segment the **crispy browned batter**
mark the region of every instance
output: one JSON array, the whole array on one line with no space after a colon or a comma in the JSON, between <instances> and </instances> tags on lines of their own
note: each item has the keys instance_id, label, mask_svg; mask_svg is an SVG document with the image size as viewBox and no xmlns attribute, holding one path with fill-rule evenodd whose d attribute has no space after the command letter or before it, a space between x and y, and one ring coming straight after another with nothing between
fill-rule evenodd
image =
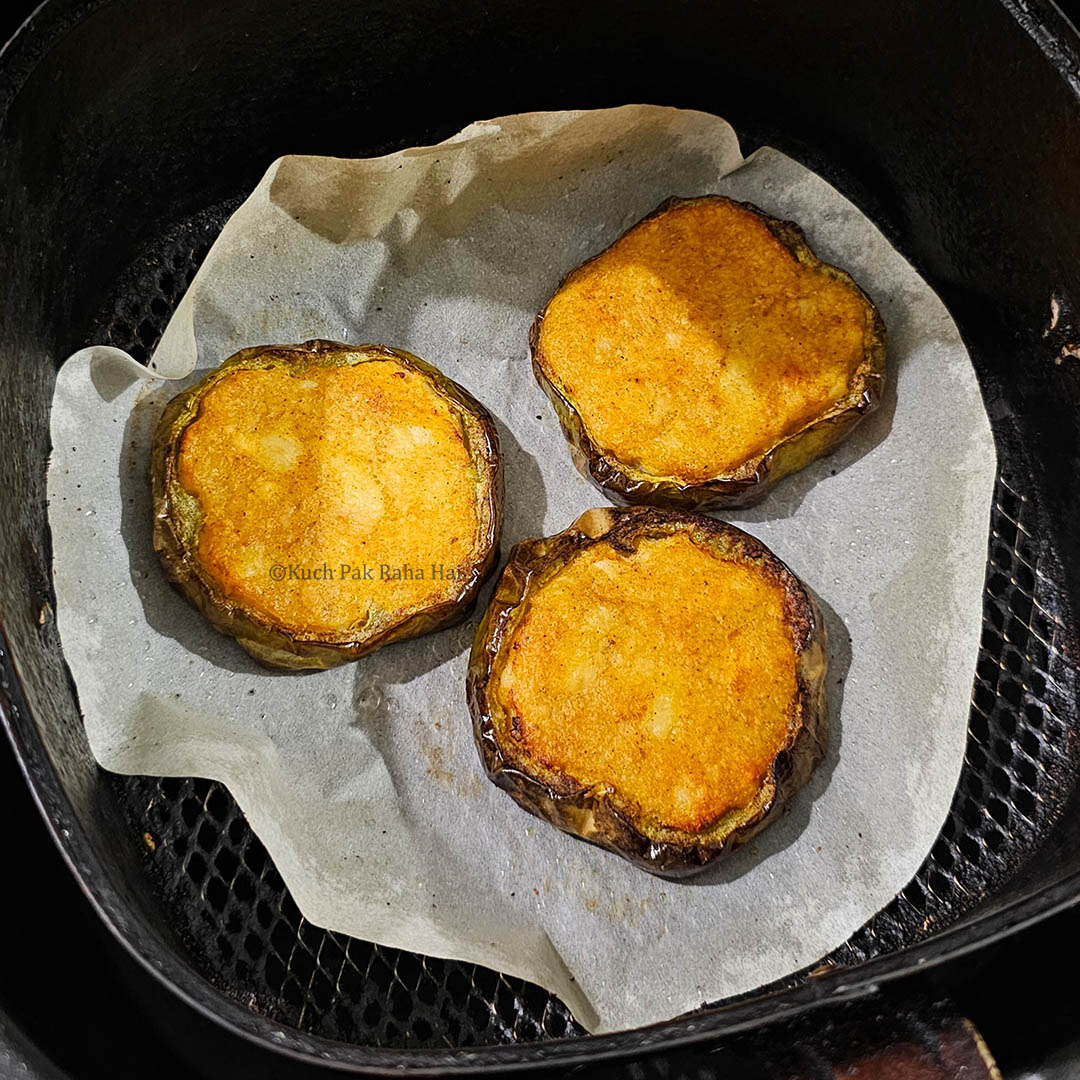
<instances>
[{"instance_id":1,"label":"crispy browned batter","mask_svg":"<svg viewBox=\"0 0 1080 1080\"><path fill-rule=\"evenodd\" d=\"M883 326L872 304L848 275L817 260L796 226L770 218L750 205L716 196L670 201L568 276L543 311L534 330L534 363L539 379L555 403L583 468L608 492L621 500L705 506L732 505L759 497L767 484L833 447L876 401L884 371Z\"/></svg>"},{"instance_id":2,"label":"crispy browned batter","mask_svg":"<svg viewBox=\"0 0 1080 1080\"><path fill-rule=\"evenodd\" d=\"M281 368L240 371L220 381L204 396L198 417L186 429L180 444L179 479L203 509L197 556L226 594L295 633L350 634L374 617L435 604L455 594L457 572L475 561L480 540L477 479L455 411L425 377L389 359L379 362L309 370L300 375ZM334 578L273 577L273 566L336 570ZM400 580L380 577L379 568L405 566L428 573ZM371 568L371 577L341 574L342 566ZM429 573L432 566L446 568L444 578Z\"/></svg>"},{"instance_id":3,"label":"crispy browned batter","mask_svg":"<svg viewBox=\"0 0 1080 1080\"><path fill-rule=\"evenodd\" d=\"M692 513L643 509L592 511L562 535L516 547L476 639L470 670L470 696L480 749L491 776L527 808L566 829L665 873L693 869L748 837L809 774L824 747L824 634L814 602L796 577L759 542L732 527Z\"/></svg>"},{"instance_id":4,"label":"crispy browned batter","mask_svg":"<svg viewBox=\"0 0 1080 1080\"><path fill-rule=\"evenodd\" d=\"M169 505L158 525L164 556L183 554L177 580L195 580L220 605L276 630L299 647L286 649L288 666L298 666L305 642L316 647L320 667L328 646L343 645L343 660L424 613L445 612L475 587L477 576L491 563L497 526L497 449L489 418L478 413L452 384L407 354L376 347L353 347L262 350L242 364L231 360L167 415L160 455L161 491ZM246 647L259 635L237 635Z\"/></svg>"},{"instance_id":5,"label":"crispy browned batter","mask_svg":"<svg viewBox=\"0 0 1080 1080\"><path fill-rule=\"evenodd\" d=\"M649 820L692 832L751 802L788 735L791 708L797 692L795 643L784 620L785 588L760 568L717 556L682 533L641 542L632 558L603 542L587 549L532 595L521 619L507 640L508 657L495 694L512 719L513 735L522 754L588 786L609 782Z\"/></svg>"}]
</instances>

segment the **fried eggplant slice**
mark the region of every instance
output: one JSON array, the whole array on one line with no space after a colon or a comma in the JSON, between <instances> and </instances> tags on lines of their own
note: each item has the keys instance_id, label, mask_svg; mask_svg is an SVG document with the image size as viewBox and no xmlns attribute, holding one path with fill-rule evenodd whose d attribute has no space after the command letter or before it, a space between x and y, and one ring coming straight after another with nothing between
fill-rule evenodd
<instances>
[{"instance_id":1,"label":"fried eggplant slice","mask_svg":"<svg viewBox=\"0 0 1080 1080\"><path fill-rule=\"evenodd\" d=\"M477 632L468 669L468 695L477 746L489 778L532 814L662 876L685 877L753 837L806 781L822 758L827 744L826 647L823 619L810 592L764 544L732 526L693 512L641 508L589 510L562 534L516 544Z\"/></svg>"},{"instance_id":2,"label":"fried eggplant slice","mask_svg":"<svg viewBox=\"0 0 1080 1080\"><path fill-rule=\"evenodd\" d=\"M259 663L276 668L327 668L362 656L385 644L450 626L465 618L497 560L503 501L502 462L493 418L470 394L429 364L400 349L316 340L301 344L244 349L169 403L157 427L152 456L154 544L167 576L219 631L235 638Z\"/></svg>"},{"instance_id":3,"label":"fried eggplant slice","mask_svg":"<svg viewBox=\"0 0 1080 1080\"><path fill-rule=\"evenodd\" d=\"M796 224L774 219L752 205L711 195L667 201L601 253L571 272L534 322L531 335L534 374L556 409L577 467L615 502L712 510L748 506L760 501L775 482L835 448L878 403L885 379L885 328L873 304L847 273L817 259Z\"/></svg>"}]
</instances>

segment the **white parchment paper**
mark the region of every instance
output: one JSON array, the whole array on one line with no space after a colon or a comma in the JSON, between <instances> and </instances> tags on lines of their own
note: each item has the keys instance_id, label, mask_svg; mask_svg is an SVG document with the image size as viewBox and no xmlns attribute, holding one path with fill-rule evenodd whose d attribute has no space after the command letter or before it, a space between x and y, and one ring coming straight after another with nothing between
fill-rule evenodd
<instances>
[{"instance_id":1,"label":"white parchment paper","mask_svg":"<svg viewBox=\"0 0 1080 1080\"><path fill-rule=\"evenodd\" d=\"M556 418L530 373L527 328L563 275L669 196L721 192L800 222L817 254L850 270L880 307L889 331L889 386L883 405L836 454L782 483L759 509L730 515L784 558L822 599L830 638L831 747L826 761L786 814L749 847L690 884L664 882L531 818L482 776L463 693L467 651L476 623L388 648L336 671L303 675L267 673L205 623L166 583L152 553L148 447L162 404L177 391L113 349L87 349L64 364L55 389L49 491L59 629L97 761L116 772L209 777L227 783L310 922L391 946L473 961L537 982L561 995L585 1026L599 1032L661 1020L789 974L835 948L907 883L929 850L945 817L961 765L977 642L995 455L974 375L954 324L935 295L861 213L818 176L767 148L743 162L731 127L709 114L649 106L589 112L523 115L474 124L447 142L367 161L288 156L276 162L224 229L168 326L154 359L158 374L189 378L245 346L323 338L397 345L421 355L464 385L498 416L506 460L507 504L504 551L519 538L558 531L603 499L573 469Z\"/></svg>"}]
</instances>

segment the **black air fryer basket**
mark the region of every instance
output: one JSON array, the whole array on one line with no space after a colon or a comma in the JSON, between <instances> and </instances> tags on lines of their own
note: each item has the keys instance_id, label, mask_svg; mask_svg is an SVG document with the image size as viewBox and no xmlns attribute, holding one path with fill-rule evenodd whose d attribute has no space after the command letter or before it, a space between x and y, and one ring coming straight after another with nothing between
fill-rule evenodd
<instances>
[{"instance_id":1,"label":"black air fryer basket","mask_svg":"<svg viewBox=\"0 0 1080 1080\"><path fill-rule=\"evenodd\" d=\"M1072 315L1080 287L1080 37L1046 0L941 3L644 3L633 0L517 5L424 2L54 0L39 9L0 57L0 575L0 707L10 738L61 849L98 911L135 955L197 1008L270 1047L359 1070L448 1069L580 1061L674 1047L862 993L921 964L943 961L1080 897L1076 616L1080 599L1080 329ZM745 154L767 142L817 170L869 214L945 300L970 349L996 439L1000 466L988 540L982 646L973 682L967 755L951 812L925 865L897 898L814 971L665 1025L603 1037L586 1037L560 1002L536 987L485 969L370 945L307 925L227 791L210 781L120 777L102 772L91 758L53 620L45 488L49 408L56 365L82 344L109 342L145 359L223 222L280 153L368 156L445 138L476 118L539 109L602 107L641 100L715 111L736 125Z\"/></svg>"}]
</instances>

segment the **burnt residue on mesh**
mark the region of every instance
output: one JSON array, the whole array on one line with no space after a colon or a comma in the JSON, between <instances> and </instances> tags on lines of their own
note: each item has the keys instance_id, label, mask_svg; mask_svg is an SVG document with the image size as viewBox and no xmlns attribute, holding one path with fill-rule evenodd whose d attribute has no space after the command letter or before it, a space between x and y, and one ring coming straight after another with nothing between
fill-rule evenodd
<instances>
[{"instance_id":1,"label":"burnt residue on mesh","mask_svg":"<svg viewBox=\"0 0 1080 1080\"><path fill-rule=\"evenodd\" d=\"M175 930L204 975L227 995L282 1024L329 1039L385 1047L470 1046L582 1035L563 1003L537 986L474 965L419 956L318 929L304 920L264 849L224 786L207 780L110 777L131 823L131 842L142 845L147 868ZM1003 467L995 492L984 599L983 632L974 684L965 762L949 816L922 868L901 894L822 963L850 967L919 941L971 908L1012 874L1047 834L1075 774L1077 749L1067 739L1071 678L1062 652L1065 631L1055 613L1054 588L1041 571L1040 545L1022 482ZM145 363L233 204L209 211L168 232L118 283L115 300L92 329L87 342L113 344ZM806 977L805 971L764 990L793 985Z\"/></svg>"}]
</instances>

